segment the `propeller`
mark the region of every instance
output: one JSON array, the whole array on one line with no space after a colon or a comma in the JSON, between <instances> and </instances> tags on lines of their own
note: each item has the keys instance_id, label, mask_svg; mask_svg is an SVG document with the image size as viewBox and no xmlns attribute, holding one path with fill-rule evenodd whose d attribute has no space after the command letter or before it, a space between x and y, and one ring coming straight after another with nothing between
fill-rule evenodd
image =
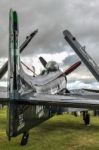
<instances>
[{"instance_id":1,"label":"propeller","mask_svg":"<svg viewBox=\"0 0 99 150\"><path fill-rule=\"evenodd\" d=\"M34 70L30 69L26 64L21 61L22 66L23 65L30 71L35 75L37 75Z\"/></svg>"},{"instance_id":2,"label":"propeller","mask_svg":"<svg viewBox=\"0 0 99 150\"><path fill-rule=\"evenodd\" d=\"M78 61L75 63L70 67L63 72L63 74L68 75L69 74L81 65L81 61ZM45 59L43 57L39 57L39 59L43 66L46 68L47 63Z\"/></svg>"},{"instance_id":3,"label":"propeller","mask_svg":"<svg viewBox=\"0 0 99 150\"><path fill-rule=\"evenodd\" d=\"M88 92L90 92L99 93L99 90L97 89L84 89L84 88L82 89Z\"/></svg>"},{"instance_id":4,"label":"propeller","mask_svg":"<svg viewBox=\"0 0 99 150\"><path fill-rule=\"evenodd\" d=\"M39 57L39 59L41 63L44 67L45 68L47 63L45 59L43 57Z\"/></svg>"},{"instance_id":5,"label":"propeller","mask_svg":"<svg viewBox=\"0 0 99 150\"><path fill-rule=\"evenodd\" d=\"M75 63L70 67L66 70L62 72L63 73L59 76L57 77L60 77L64 75L65 73L66 77L68 75L77 68L81 65L81 61L79 61Z\"/></svg>"},{"instance_id":6,"label":"propeller","mask_svg":"<svg viewBox=\"0 0 99 150\"><path fill-rule=\"evenodd\" d=\"M81 65L81 61L79 61L75 63L70 67L63 72L66 76L67 75L69 74Z\"/></svg>"}]
</instances>

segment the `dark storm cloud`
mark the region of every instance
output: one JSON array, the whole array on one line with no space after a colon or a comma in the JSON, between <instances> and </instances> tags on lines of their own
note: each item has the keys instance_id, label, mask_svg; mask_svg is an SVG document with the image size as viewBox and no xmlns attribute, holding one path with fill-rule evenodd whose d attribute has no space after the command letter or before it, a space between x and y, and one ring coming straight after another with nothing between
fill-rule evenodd
<instances>
[{"instance_id":1,"label":"dark storm cloud","mask_svg":"<svg viewBox=\"0 0 99 150\"><path fill-rule=\"evenodd\" d=\"M98 64L99 62L98 55L97 55L99 47L98 40L99 42L99 29L98 31L99 25L98 17L99 15L99 11L97 5L98 7L98 1L89 1L85 2L81 0L79 2L78 0L74 1L67 0L65 1L53 1L49 1L44 4L40 5L38 3L37 9L35 9L36 13L34 13L34 16L33 16L35 24L39 27L39 32L37 36L34 40L30 45L28 49L29 49L29 52L33 53L54 53L63 51L67 49L67 45L69 50L72 51L68 44L66 44L65 40L63 38L62 31L67 28L68 29L74 34L82 45L86 45L86 49L88 52L94 59ZM26 29L27 27L28 29L29 23L28 21ZM29 21L32 22L34 21Z\"/></svg>"},{"instance_id":2,"label":"dark storm cloud","mask_svg":"<svg viewBox=\"0 0 99 150\"><path fill-rule=\"evenodd\" d=\"M70 30L75 37L77 37L78 41L80 42L82 46L86 44L86 50L93 58L96 62L98 65L99 63L99 55L98 57L99 51L99 10L98 5L99 7L99 1L97 0L86 0L88 1L80 0L60 0L62 1L56 0L27 0L29 1L21 0L1 0L0 3L0 57L7 57L8 49L8 35L9 9L12 8L18 11L19 16L20 38L20 45L24 40L26 35L31 32L38 27L39 31L39 32L26 49L24 53L23 52L24 56L34 55L45 53L53 53L55 54L59 52L59 53L67 50L68 54L74 53L74 55L68 55L70 56L68 58L64 59L63 64L60 65L63 66L67 64L68 66L73 63L77 60L79 59L76 55L75 53L70 47L64 39L64 37L62 33L62 31L66 29ZM90 76L87 72L87 70L82 68L80 72L80 73L85 74L85 75L90 77ZM92 80L94 80L91 78L87 79L87 81ZM77 73L79 76L79 71Z\"/></svg>"},{"instance_id":3,"label":"dark storm cloud","mask_svg":"<svg viewBox=\"0 0 99 150\"><path fill-rule=\"evenodd\" d=\"M28 48L28 52L25 51L24 55L27 54L25 55L36 53L54 53L64 51L64 47L66 43L63 37L62 32L66 28L72 31L72 33L76 35L82 43L87 45L88 49L88 50L92 52L91 47L96 50L96 54L98 51L99 47L98 43L99 39L99 23L98 19L99 13L98 4L98 0L95 1L91 0L86 1L80 0L60 0L62 1L54 0L30 0L26 1L22 0L1 0L0 3L0 12L1 28L0 32L1 46L0 56L7 56L8 44L8 13L10 8L12 7L12 8L17 10L19 15L20 29L20 43L23 41L25 36L29 33L36 28L39 28L39 33L31 43ZM95 52L93 56L96 56Z\"/></svg>"}]
</instances>

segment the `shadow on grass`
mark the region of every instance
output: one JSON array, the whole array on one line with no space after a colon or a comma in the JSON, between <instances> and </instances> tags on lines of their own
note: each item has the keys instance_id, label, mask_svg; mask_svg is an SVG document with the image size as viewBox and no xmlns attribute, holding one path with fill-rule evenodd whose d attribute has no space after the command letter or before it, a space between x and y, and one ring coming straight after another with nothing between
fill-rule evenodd
<instances>
[{"instance_id":1,"label":"shadow on grass","mask_svg":"<svg viewBox=\"0 0 99 150\"><path fill-rule=\"evenodd\" d=\"M67 130L65 131L70 130L72 130L73 132L73 130L77 132L78 131L94 132L97 132L95 133L99 132L99 125L97 124L91 124L91 126L85 126L82 121L82 124L80 121L76 121L76 118L75 121L71 119L72 120L66 120L64 121L60 120L52 121L54 120L49 120L44 123L43 123L37 127L37 131L38 130L41 132L46 132L46 133L51 131L60 130Z\"/></svg>"}]
</instances>

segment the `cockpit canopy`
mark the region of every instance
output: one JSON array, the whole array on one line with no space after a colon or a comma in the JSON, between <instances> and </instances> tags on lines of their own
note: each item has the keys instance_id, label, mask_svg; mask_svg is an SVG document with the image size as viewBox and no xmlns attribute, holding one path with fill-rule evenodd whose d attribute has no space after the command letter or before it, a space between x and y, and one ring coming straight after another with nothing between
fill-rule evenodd
<instances>
[{"instance_id":1,"label":"cockpit canopy","mask_svg":"<svg viewBox=\"0 0 99 150\"><path fill-rule=\"evenodd\" d=\"M49 71L55 71L59 70L59 65L54 61L49 61L46 65L46 69Z\"/></svg>"}]
</instances>

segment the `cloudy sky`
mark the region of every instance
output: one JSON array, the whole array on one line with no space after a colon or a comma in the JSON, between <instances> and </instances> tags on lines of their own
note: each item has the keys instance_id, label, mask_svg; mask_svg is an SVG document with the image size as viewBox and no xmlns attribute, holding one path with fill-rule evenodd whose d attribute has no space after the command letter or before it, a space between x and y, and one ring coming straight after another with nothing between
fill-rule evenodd
<instances>
[{"instance_id":1,"label":"cloudy sky","mask_svg":"<svg viewBox=\"0 0 99 150\"><path fill-rule=\"evenodd\" d=\"M43 56L47 61L52 60L56 60L59 64L61 69L68 68L72 64L79 60L78 56L75 53L66 42L62 32L66 29L70 30L70 31L78 40L82 45L82 46L86 45L86 50L93 58L98 65L99 63L99 26L99 0L86 0L88 1L80 0L27 0L29 1L23 0L0 0L0 60L1 64L7 59L8 51L8 40L9 34L8 36L9 13L9 9L11 8L15 9L18 13L19 18L20 44L24 41L26 36L34 30L38 28L39 32L38 33L29 45L25 50L21 56L23 60L30 68L33 64L36 68L37 73L42 67L38 59L39 56ZM87 85L92 86L98 87L98 83L96 81L83 64L75 72L68 76L68 81L70 86L82 87Z\"/></svg>"}]
</instances>

